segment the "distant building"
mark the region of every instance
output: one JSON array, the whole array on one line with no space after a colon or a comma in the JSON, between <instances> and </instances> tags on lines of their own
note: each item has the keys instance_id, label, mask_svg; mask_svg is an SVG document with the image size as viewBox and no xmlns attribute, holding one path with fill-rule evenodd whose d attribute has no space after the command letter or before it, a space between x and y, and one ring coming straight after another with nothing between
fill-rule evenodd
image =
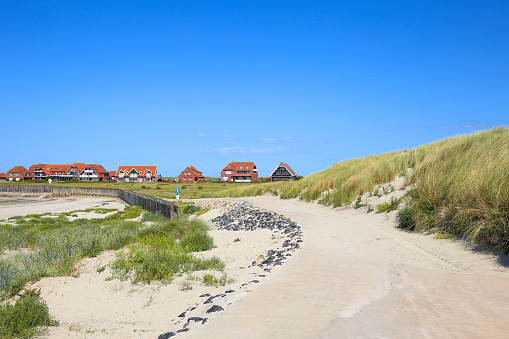
<instances>
[{"instance_id":1,"label":"distant building","mask_svg":"<svg viewBox=\"0 0 509 339\"><path fill-rule=\"evenodd\" d=\"M205 182L205 178L200 170L199 172L195 167L192 166L188 166L178 177L178 182L187 183Z\"/></svg>"},{"instance_id":2,"label":"distant building","mask_svg":"<svg viewBox=\"0 0 509 339\"><path fill-rule=\"evenodd\" d=\"M225 167L221 173L221 181L244 182L253 182L258 180L258 174L256 166L253 162L231 162Z\"/></svg>"},{"instance_id":3,"label":"distant building","mask_svg":"<svg viewBox=\"0 0 509 339\"><path fill-rule=\"evenodd\" d=\"M85 166L85 168L80 172L79 173L79 181L109 181L109 171L105 170L103 166L95 164L89 164Z\"/></svg>"},{"instance_id":4,"label":"distant building","mask_svg":"<svg viewBox=\"0 0 509 339\"><path fill-rule=\"evenodd\" d=\"M25 177L26 180L46 180L47 178L51 178L55 181L63 181L62 177L65 175L71 166L72 165L56 165L40 164L30 166Z\"/></svg>"},{"instance_id":5,"label":"distant building","mask_svg":"<svg viewBox=\"0 0 509 339\"><path fill-rule=\"evenodd\" d=\"M288 181L293 180L298 178L298 176L288 164L286 163L281 162L279 166L274 170L270 177L272 182L279 181Z\"/></svg>"},{"instance_id":6,"label":"distant building","mask_svg":"<svg viewBox=\"0 0 509 339\"><path fill-rule=\"evenodd\" d=\"M0 173L0 181L6 181L6 177L5 173Z\"/></svg>"},{"instance_id":7,"label":"distant building","mask_svg":"<svg viewBox=\"0 0 509 339\"><path fill-rule=\"evenodd\" d=\"M157 182L158 179L161 178L161 175L157 174L157 166L119 166L116 173L116 182Z\"/></svg>"},{"instance_id":8,"label":"distant building","mask_svg":"<svg viewBox=\"0 0 509 339\"><path fill-rule=\"evenodd\" d=\"M71 165L39 164L30 166L28 170L21 166L17 166L10 170L5 176L5 180L11 181L28 180L39 180L44 181L50 179L55 182L59 182L71 180L88 181L108 181L110 176L108 171L106 171L102 165L92 164L75 163Z\"/></svg>"},{"instance_id":9,"label":"distant building","mask_svg":"<svg viewBox=\"0 0 509 339\"><path fill-rule=\"evenodd\" d=\"M27 169L25 167L21 166L15 166L15 167L8 171L6 175L6 180L9 181L17 181L24 180L25 177L27 173Z\"/></svg>"},{"instance_id":10,"label":"distant building","mask_svg":"<svg viewBox=\"0 0 509 339\"><path fill-rule=\"evenodd\" d=\"M117 179L116 175L116 171L109 171L109 180L112 181L116 181Z\"/></svg>"}]
</instances>

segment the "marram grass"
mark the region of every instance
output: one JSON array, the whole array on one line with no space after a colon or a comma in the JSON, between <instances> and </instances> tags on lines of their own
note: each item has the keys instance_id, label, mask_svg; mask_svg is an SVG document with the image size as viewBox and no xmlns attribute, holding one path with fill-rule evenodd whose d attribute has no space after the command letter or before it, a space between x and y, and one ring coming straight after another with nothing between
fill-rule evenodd
<instances>
[{"instance_id":1,"label":"marram grass","mask_svg":"<svg viewBox=\"0 0 509 339\"><path fill-rule=\"evenodd\" d=\"M281 183L254 184L215 193L215 196L249 196L270 193L278 195L282 198L297 198L308 201L317 201L322 204L336 207L353 201L360 195L374 189L376 185L389 182L399 174L407 175L407 182L416 186L413 202L407 205L413 210L402 218L406 221L401 226L417 230L422 230L437 227L459 237L465 237L474 244L480 244L489 249L500 249L509 252L509 128L500 127L491 130L453 137L431 143L409 150L391 152L343 161L324 170L297 181Z\"/></svg>"}]
</instances>

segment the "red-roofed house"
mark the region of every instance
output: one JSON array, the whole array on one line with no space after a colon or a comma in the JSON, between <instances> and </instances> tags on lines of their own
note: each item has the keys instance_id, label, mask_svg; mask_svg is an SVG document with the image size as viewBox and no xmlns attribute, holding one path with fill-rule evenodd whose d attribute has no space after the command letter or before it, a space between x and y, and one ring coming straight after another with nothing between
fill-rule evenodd
<instances>
[{"instance_id":1,"label":"red-roofed house","mask_svg":"<svg viewBox=\"0 0 509 339\"><path fill-rule=\"evenodd\" d=\"M0 181L6 181L6 177L5 173L0 173Z\"/></svg>"},{"instance_id":2,"label":"red-roofed house","mask_svg":"<svg viewBox=\"0 0 509 339\"><path fill-rule=\"evenodd\" d=\"M116 171L109 171L109 180L112 181L116 181L117 179L116 175Z\"/></svg>"},{"instance_id":3,"label":"red-roofed house","mask_svg":"<svg viewBox=\"0 0 509 339\"><path fill-rule=\"evenodd\" d=\"M79 173L79 180L82 181L108 181L109 179L109 172L101 165L93 164L89 164L80 172Z\"/></svg>"},{"instance_id":4,"label":"red-roofed house","mask_svg":"<svg viewBox=\"0 0 509 339\"><path fill-rule=\"evenodd\" d=\"M270 177L272 182L279 181L288 181L293 180L298 178L298 176L288 164L286 163L281 162L279 166L274 170Z\"/></svg>"},{"instance_id":5,"label":"red-roofed house","mask_svg":"<svg viewBox=\"0 0 509 339\"><path fill-rule=\"evenodd\" d=\"M15 166L15 167L8 171L6 175L6 180L9 181L15 181L24 180L25 177L27 173L27 169L22 166Z\"/></svg>"},{"instance_id":6,"label":"red-roofed house","mask_svg":"<svg viewBox=\"0 0 509 339\"><path fill-rule=\"evenodd\" d=\"M257 181L258 177L258 171L257 173L256 165L252 162L231 162L225 167L221 173L221 181L246 182L250 182Z\"/></svg>"},{"instance_id":7,"label":"red-roofed house","mask_svg":"<svg viewBox=\"0 0 509 339\"><path fill-rule=\"evenodd\" d=\"M116 171L117 182L156 182L162 176L157 173L157 166L119 166L117 172Z\"/></svg>"},{"instance_id":8,"label":"red-roofed house","mask_svg":"<svg viewBox=\"0 0 509 339\"><path fill-rule=\"evenodd\" d=\"M70 164L68 169L65 174L61 176L61 180L63 181L72 180L80 180L80 173L82 173L87 165L83 163L75 163L71 165Z\"/></svg>"},{"instance_id":9,"label":"red-roofed house","mask_svg":"<svg viewBox=\"0 0 509 339\"><path fill-rule=\"evenodd\" d=\"M188 166L178 177L178 181L184 183L189 183L204 182L205 178L200 170L199 172L195 167L191 166Z\"/></svg>"},{"instance_id":10,"label":"red-roofed house","mask_svg":"<svg viewBox=\"0 0 509 339\"><path fill-rule=\"evenodd\" d=\"M62 181L62 177L66 174L69 169L71 165L56 165L40 164L36 164L38 165L33 165L29 168L25 179L32 180L46 180L47 178L51 178L56 181Z\"/></svg>"}]
</instances>

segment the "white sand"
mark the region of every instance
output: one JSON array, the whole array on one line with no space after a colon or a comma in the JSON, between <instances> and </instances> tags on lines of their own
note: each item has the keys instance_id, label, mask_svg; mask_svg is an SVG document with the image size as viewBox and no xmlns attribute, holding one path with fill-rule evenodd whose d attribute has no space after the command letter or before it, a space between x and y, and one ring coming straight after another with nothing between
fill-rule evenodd
<instances>
[{"instance_id":1,"label":"white sand","mask_svg":"<svg viewBox=\"0 0 509 339\"><path fill-rule=\"evenodd\" d=\"M0 204L0 219L7 219L14 216L23 216L31 214L41 214L49 212L56 213L60 213L97 207L108 208L113 208L121 210L127 205L124 202L118 199L110 197L77 197L55 198L45 198L45 195L33 195L29 196L26 194L21 196L17 195L12 195L8 198L4 196L2 197L4 202ZM96 217L103 218L105 214L86 214L88 218Z\"/></svg>"},{"instance_id":2,"label":"white sand","mask_svg":"<svg viewBox=\"0 0 509 339\"><path fill-rule=\"evenodd\" d=\"M269 274L257 266L250 266L253 261L257 261L271 249L281 249L282 240L273 237L273 233L269 230L239 231L211 230L210 233L217 247L211 250L197 254L208 258L214 256L221 258L226 264L225 273L236 281L223 287L205 286L199 282L190 279L188 274L174 280L171 284L165 285L159 283L147 284L134 284L116 279L109 281L104 279L112 274L108 263L115 258L115 251L107 251L95 258L86 258L77 264L71 277L44 278L29 287L41 291L41 296L46 302L52 315L60 322L60 326L50 328L49 338L73 337L78 338L153 338L165 332L182 329L185 319L177 317L188 308L199 305L197 309L187 315L201 316L211 305L201 304L207 299L199 296L208 293L212 295L221 294L230 289L236 290L225 298L219 298L213 303L226 309L232 304L242 299L269 278ZM60 198L47 201L33 201L14 204L1 210L3 217L51 212L65 212L99 206L106 208L118 208L117 202L107 198ZM214 209L200 216L204 220L209 220L225 209ZM191 275L200 278L206 273L210 273L219 278L222 273L213 271L195 272ZM104 214L78 212L79 217L104 217ZM191 285L193 290L181 290L185 283ZM206 314L209 320L219 314ZM275 273L283 268L279 266L273 269ZM259 283L249 283L256 279ZM97 271L104 268L102 272Z\"/></svg>"},{"instance_id":3,"label":"white sand","mask_svg":"<svg viewBox=\"0 0 509 339\"><path fill-rule=\"evenodd\" d=\"M435 239L431 236L396 230L395 211L388 214L366 213L367 207L356 210L349 208L334 209L296 200L284 200L274 197L245 198L291 218L302 226L304 243L301 252L288 266L238 304L234 305L215 320L184 336L192 338L325 338L388 338L459 337L463 338L506 337L509 332L509 272L506 266L500 265L496 256L473 252L457 241Z\"/></svg>"},{"instance_id":4,"label":"white sand","mask_svg":"<svg viewBox=\"0 0 509 339\"><path fill-rule=\"evenodd\" d=\"M237 280L233 285L220 288L202 286L196 282L190 291L179 291L184 276L169 285L134 285L116 280L104 282L109 270L97 274L97 269L106 265L115 255L110 251L96 258L83 260L77 267L79 277L47 278L36 283L53 314L61 321L61 326L51 330L49 337L104 338L156 338L160 334L182 328L178 315L189 307L202 303L201 293L219 294L230 288L237 291L221 302L225 309L212 320L178 336L198 338L292 338L385 337L389 338L432 337L506 337L509 332L509 269L499 263L499 259L507 261L507 257L473 252L458 241L434 239L430 236L396 230L395 212L385 214L367 213L368 206L355 210L351 207L334 209L311 203L265 196L244 199L289 217L303 228L303 248L287 266L274 270L270 276L258 278L265 273L257 267L244 268L269 249L280 246L268 231L248 232L210 231L218 247L205 255L218 255L227 261L226 272ZM405 193L398 188L390 195L379 198L370 197L368 201L375 209L377 204ZM202 216L206 220L218 215L218 206ZM261 283L241 286L256 277ZM218 204L217 200L205 200L204 204ZM195 312L202 314L205 310L202 304Z\"/></svg>"}]
</instances>

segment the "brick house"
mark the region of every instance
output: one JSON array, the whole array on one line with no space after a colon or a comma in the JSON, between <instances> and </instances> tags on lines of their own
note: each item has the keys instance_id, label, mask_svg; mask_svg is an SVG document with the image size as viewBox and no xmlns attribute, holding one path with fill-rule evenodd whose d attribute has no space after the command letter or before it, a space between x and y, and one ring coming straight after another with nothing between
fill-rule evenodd
<instances>
[{"instance_id":1,"label":"brick house","mask_svg":"<svg viewBox=\"0 0 509 339\"><path fill-rule=\"evenodd\" d=\"M4 173L0 173L0 181L6 181L6 174Z\"/></svg>"},{"instance_id":2,"label":"brick house","mask_svg":"<svg viewBox=\"0 0 509 339\"><path fill-rule=\"evenodd\" d=\"M158 179L161 178L161 175L157 174L157 166L119 166L116 173L117 182L157 182Z\"/></svg>"},{"instance_id":3,"label":"brick house","mask_svg":"<svg viewBox=\"0 0 509 339\"><path fill-rule=\"evenodd\" d=\"M194 166L189 166L183 171L181 173L178 177L178 182L187 183L205 182L205 178L202 173L202 172L197 170Z\"/></svg>"},{"instance_id":4,"label":"brick house","mask_svg":"<svg viewBox=\"0 0 509 339\"><path fill-rule=\"evenodd\" d=\"M79 173L79 180L82 181L109 181L109 171L105 170L103 166L95 164L89 164L85 166L85 168L80 172Z\"/></svg>"},{"instance_id":5,"label":"brick house","mask_svg":"<svg viewBox=\"0 0 509 339\"><path fill-rule=\"evenodd\" d=\"M6 180L9 181L17 181L24 180L24 177L25 179L27 173L27 169L25 167L21 166L15 166L15 167L8 171L6 175Z\"/></svg>"},{"instance_id":6,"label":"brick house","mask_svg":"<svg viewBox=\"0 0 509 339\"><path fill-rule=\"evenodd\" d=\"M73 180L80 180L80 175L84 170L86 166L86 164L82 163L73 163L72 166L71 164L65 174L61 176L62 181Z\"/></svg>"},{"instance_id":7,"label":"brick house","mask_svg":"<svg viewBox=\"0 0 509 339\"><path fill-rule=\"evenodd\" d=\"M298 176L288 164L286 163L281 162L279 166L273 171L270 177L272 182L279 181L288 181L293 180L298 178Z\"/></svg>"},{"instance_id":8,"label":"brick house","mask_svg":"<svg viewBox=\"0 0 509 339\"><path fill-rule=\"evenodd\" d=\"M32 165L28 170L25 179L30 180L46 180L47 178L51 178L56 181L63 181L65 175L71 166L72 165L56 165L40 164Z\"/></svg>"},{"instance_id":9,"label":"brick house","mask_svg":"<svg viewBox=\"0 0 509 339\"><path fill-rule=\"evenodd\" d=\"M222 170L220 181L243 182L253 182L258 180L258 174L256 166L253 162L231 162Z\"/></svg>"},{"instance_id":10,"label":"brick house","mask_svg":"<svg viewBox=\"0 0 509 339\"><path fill-rule=\"evenodd\" d=\"M109 171L109 180L112 181L116 181L117 179L116 175L116 171Z\"/></svg>"}]
</instances>

